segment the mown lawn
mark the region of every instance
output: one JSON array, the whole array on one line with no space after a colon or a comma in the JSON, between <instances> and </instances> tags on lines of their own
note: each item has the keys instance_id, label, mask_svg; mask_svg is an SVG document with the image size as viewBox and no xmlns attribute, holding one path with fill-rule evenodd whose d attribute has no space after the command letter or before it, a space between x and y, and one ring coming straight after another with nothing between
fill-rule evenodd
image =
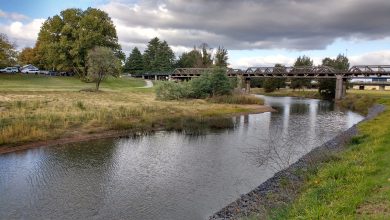
<instances>
[{"instance_id":1,"label":"mown lawn","mask_svg":"<svg viewBox=\"0 0 390 220\"><path fill-rule=\"evenodd\" d=\"M54 77L41 75L15 74L0 74L0 91L78 91L84 89L95 88L95 83L86 83L82 81L75 77ZM137 87L141 87L145 85L144 81L140 79L135 79L124 77L120 78L116 78L110 77L104 81L101 85L101 90L112 91L130 91Z\"/></svg>"},{"instance_id":2,"label":"mown lawn","mask_svg":"<svg viewBox=\"0 0 390 220\"><path fill-rule=\"evenodd\" d=\"M217 117L225 117L230 114L263 111L257 107L245 105L211 103L204 100L162 101L155 100L154 88L138 88L145 85L144 80L127 78L111 78L101 84L101 92L88 92L84 89L94 88L95 84L82 82L76 78L68 77L52 77L29 75L0 75L0 146L12 146L30 142L55 139L103 132L113 130L147 131L161 128L166 129L179 128L190 125L182 120L193 121L211 122L206 118ZM215 127L219 123L224 123L216 121Z\"/></svg>"},{"instance_id":3,"label":"mown lawn","mask_svg":"<svg viewBox=\"0 0 390 220\"><path fill-rule=\"evenodd\" d=\"M271 212L270 219L390 219L390 93L378 91L357 91L352 90L348 91L350 95L366 95L377 98L377 102L387 106L386 111L374 119L360 124L359 127L359 136L352 139L346 150L337 156L338 160L333 160L320 166L317 172L310 175L302 190L292 204L276 209ZM252 217L248 219L256 219L256 217Z\"/></svg>"}]
</instances>

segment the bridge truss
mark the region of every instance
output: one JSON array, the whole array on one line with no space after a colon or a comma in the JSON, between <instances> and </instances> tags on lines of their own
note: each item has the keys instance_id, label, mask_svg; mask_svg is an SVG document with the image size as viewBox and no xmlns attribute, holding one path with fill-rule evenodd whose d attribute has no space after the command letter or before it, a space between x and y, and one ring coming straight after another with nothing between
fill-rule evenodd
<instances>
[{"instance_id":1,"label":"bridge truss","mask_svg":"<svg viewBox=\"0 0 390 220\"><path fill-rule=\"evenodd\" d=\"M251 67L245 70L239 69L227 69L226 74L230 77L234 77L241 76L247 78L261 78L265 77L284 78L350 78L360 78L375 77L390 76L390 65L356 65L358 66L353 66L347 71L338 71L331 67L327 66L298 67ZM210 71L210 68L179 68L175 69L171 76L174 79L178 79L198 77L202 74Z\"/></svg>"}]
</instances>

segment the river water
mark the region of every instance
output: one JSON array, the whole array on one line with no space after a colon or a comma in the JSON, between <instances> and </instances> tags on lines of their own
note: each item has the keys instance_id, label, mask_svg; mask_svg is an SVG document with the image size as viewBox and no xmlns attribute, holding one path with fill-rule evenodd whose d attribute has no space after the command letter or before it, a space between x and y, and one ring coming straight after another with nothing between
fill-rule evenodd
<instances>
[{"instance_id":1,"label":"river water","mask_svg":"<svg viewBox=\"0 0 390 220\"><path fill-rule=\"evenodd\" d=\"M4 155L0 155L0 219L165 219L206 219L215 212L232 202L242 194L249 192L270 177L277 171L291 164L314 147L318 146L364 118L360 115L349 111L338 110L332 103L313 99L304 99L285 97L263 97L267 105L274 107L278 112L236 117L230 119L237 125L232 129L211 131L206 134L190 135L177 132L160 132L142 137L100 140L47 148L38 148Z\"/></svg>"}]
</instances>

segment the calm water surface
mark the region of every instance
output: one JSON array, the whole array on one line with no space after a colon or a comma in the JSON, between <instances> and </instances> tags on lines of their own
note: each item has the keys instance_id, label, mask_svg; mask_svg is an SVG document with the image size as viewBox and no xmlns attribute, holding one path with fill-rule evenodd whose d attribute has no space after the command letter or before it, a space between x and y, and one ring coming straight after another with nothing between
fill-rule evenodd
<instances>
[{"instance_id":1,"label":"calm water surface","mask_svg":"<svg viewBox=\"0 0 390 220\"><path fill-rule=\"evenodd\" d=\"M236 128L212 132L202 135L188 135L176 132L161 132L151 135L136 138L101 140L48 148L39 148L10 154L0 155L0 219L160 219L205 219L243 194L248 192L269 178L278 170L293 162L313 148L323 143L361 120L362 116L352 112L335 109L332 103L318 100L283 97L264 97L267 104L275 108L279 112L236 117L231 120L237 124ZM282 156L270 159L265 165L260 165L259 158L263 158L268 148L276 148Z\"/></svg>"}]
</instances>

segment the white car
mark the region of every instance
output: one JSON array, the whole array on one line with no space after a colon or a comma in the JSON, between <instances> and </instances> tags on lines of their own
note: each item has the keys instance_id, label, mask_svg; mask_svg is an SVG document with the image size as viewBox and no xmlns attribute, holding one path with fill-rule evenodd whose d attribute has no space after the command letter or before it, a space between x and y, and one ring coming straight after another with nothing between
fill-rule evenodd
<instances>
[{"instance_id":1,"label":"white car","mask_svg":"<svg viewBox=\"0 0 390 220\"><path fill-rule=\"evenodd\" d=\"M34 74L39 74L40 71L37 69L24 69L20 72L29 74L31 73Z\"/></svg>"},{"instance_id":2,"label":"white car","mask_svg":"<svg viewBox=\"0 0 390 220\"><path fill-rule=\"evenodd\" d=\"M7 67L5 68L0 70L0 72L11 73L15 73L19 72L18 68L16 67Z\"/></svg>"}]
</instances>

